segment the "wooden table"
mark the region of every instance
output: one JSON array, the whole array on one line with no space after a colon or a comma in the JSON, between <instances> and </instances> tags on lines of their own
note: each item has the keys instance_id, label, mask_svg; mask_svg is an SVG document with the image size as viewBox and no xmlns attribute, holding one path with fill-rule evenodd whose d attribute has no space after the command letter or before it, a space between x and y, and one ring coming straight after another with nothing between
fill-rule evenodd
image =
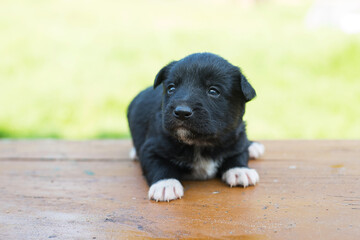
<instances>
[{"instance_id":1,"label":"wooden table","mask_svg":"<svg viewBox=\"0 0 360 240\"><path fill-rule=\"evenodd\" d=\"M243 188L230 188L219 180L184 182L185 194L184 199L168 202L157 203L147 199L148 188L141 174L139 163L128 158L128 152L132 143L128 140L111 140L78 142L47 140L21 141L1 140L0 145L0 239L156 239L160 238L191 239L331 239L360 239L360 141L264 141L267 151L262 159L251 161L250 166L258 170L261 182L255 187Z\"/></svg>"}]
</instances>

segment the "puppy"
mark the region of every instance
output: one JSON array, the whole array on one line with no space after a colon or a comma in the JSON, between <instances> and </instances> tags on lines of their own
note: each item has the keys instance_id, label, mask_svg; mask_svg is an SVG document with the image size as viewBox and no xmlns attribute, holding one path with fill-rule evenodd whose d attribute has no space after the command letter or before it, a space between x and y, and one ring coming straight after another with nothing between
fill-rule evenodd
<instances>
[{"instance_id":1,"label":"puppy","mask_svg":"<svg viewBox=\"0 0 360 240\"><path fill-rule=\"evenodd\" d=\"M245 103L251 100L256 96L256 92L238 68L219 56L209 53L195 53L180 60L171 62L160 70L155 79L153 88L147 88L134 98L128 109L128 121L135 149L133 156L137 155L140 161L143 173L150 187L148 194L149 198L158 201L168 201L180 198L185 194L180 180L187 179L205 180L218 176L231 187L236 186L241 186L245 187L256 184L259 180L259 176L256 170L248 168L248 157L258 158L264 153L264 146L259 143L249 141L246 134L243 118L245 111Z\"/></svg>"}]
</instances>

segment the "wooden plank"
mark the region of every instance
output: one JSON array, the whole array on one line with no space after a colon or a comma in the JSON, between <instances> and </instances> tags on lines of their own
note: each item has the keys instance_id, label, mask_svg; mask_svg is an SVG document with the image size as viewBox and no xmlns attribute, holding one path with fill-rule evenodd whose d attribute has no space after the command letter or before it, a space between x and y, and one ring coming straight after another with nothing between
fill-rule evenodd
<instances>
[{"instance_id":1,"label":"wooden plank","mask_svg":"<svg viewBox=\"0 0 360 240\"><path fill-rule=\"evenodd\" d=\"M144 239L167 238L206 239L210 238L225 239L358 239L360 235L360 141L264 141L267 148L266 155L261 160L251 161L250 166L258 170L261 180L257 186L248 188L230 188L217 179L209 181L184 181L185 193L184 199L166 203L156 203L147 199L147 186L141 175L139 163L125 158L131 145L129 141L97 141L94 148L94 142L62 142L52 141L42 145L42 141L23 141L21 146L26 146L26 151L18 148L17 153L26 153L20 158L15 154L11 155L16 161L9 159L9 153L3 154L0 163L0 239ZM16 148L12 144L19 146L19 142L0 142L0 150ZM42 160L44 153L60 157L47 161ZM62 149L60 155L57 149Z\"/></svg>"},{"instance_id":2,"label":"wooden plank","mask_svg":"<svg viewBox=\"0 0 360 240\"><path fill-rule=\"evenodd\" d=\"M2 140L0 143L0 160L40 160L73 160L84 161L93 160L100 161L117 160L124 159L129 160L128 157L129 150L131 146L131 141L127 140L104 140L82 141L45 140Z\"/></svg>"}]
</instances>

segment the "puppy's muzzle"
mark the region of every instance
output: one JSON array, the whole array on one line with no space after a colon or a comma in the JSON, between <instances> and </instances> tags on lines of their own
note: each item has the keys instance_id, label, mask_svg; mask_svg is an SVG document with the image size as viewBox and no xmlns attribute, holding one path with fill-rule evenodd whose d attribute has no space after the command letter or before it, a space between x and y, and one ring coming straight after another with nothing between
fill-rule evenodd
<instances>
[{"instance_id":1,"label":"puppy's muzzle","mask_svg":"<svg viewBox=\"0 0 360 240\"><path fill-rule=\"evenodd\" d=\"M190 107L182 105L178 106L173 110L173 116L180 120L186 120L192 117L193 113L193 111Z\"/></svg>"}]
</instances>

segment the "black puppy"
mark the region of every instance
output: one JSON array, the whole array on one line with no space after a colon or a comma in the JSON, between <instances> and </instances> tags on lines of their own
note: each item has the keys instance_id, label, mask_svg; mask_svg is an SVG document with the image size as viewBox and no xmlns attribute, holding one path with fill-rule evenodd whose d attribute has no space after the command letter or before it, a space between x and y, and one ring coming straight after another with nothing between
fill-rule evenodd
<instances>
[{"instance_id":1,"label":"black puppy","mask_svg":"<svg viewBox=\"0 0 360 240\"><path fill-rule=\"evenodd\" d=\"M143 173L150 187L148 195L150 199L158 201L167 201L183 197L183 188L179 180L186 179L196 179L203 180L218 176L230 186L244 186L254 185L260 180L256 170L248 168L248 157L256 158L263 154L265 148L262 144L249 141L246 134L243 118L246 103L255 97L255 91L241 72L239 68L232 65L224 59L211 53L197 53L188 56L181 60L172 62L160 70L155 79L154 88L149 88L143 91L133 100L128 109L128 119L135 149L133 155L137 154L142 166ZM163 87L158 87L161 83Z\"/></svg>"}]
</instances>

